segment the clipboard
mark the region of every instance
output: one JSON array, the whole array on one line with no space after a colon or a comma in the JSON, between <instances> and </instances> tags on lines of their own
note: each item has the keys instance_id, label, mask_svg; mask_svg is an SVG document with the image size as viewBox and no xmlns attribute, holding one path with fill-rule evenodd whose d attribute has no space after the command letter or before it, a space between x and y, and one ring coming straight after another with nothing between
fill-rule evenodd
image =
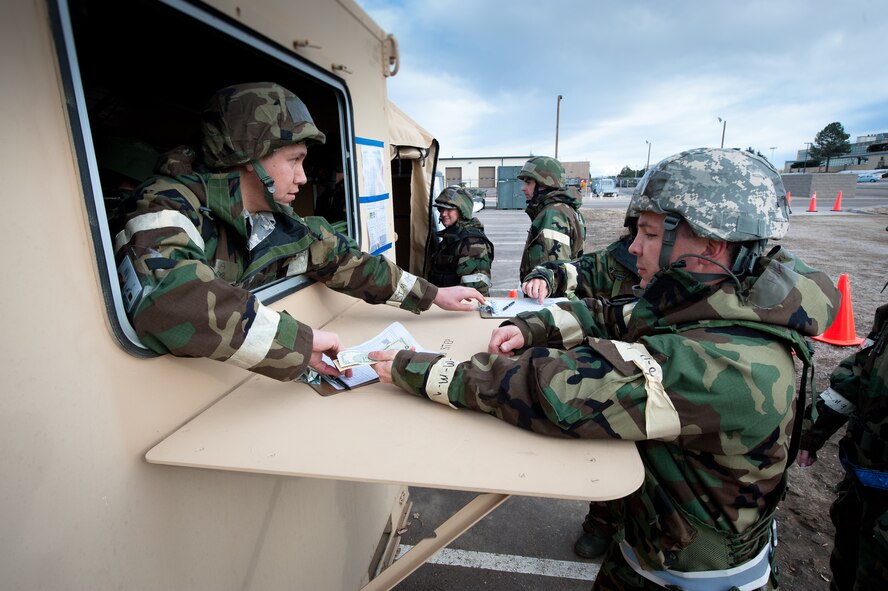
<instances>
[{"instance_id":1,"label":"clipboard","mask_svg":"<svg viewBox=\"0 0 888 591\"><path fill-rule=\"evenodd\" d=\"M570 300L566 297L546 298L543 304L539 304L537 300L532 298L493 298L487 297L486 304L479 307L479 311L481 318L489 319L500 318L511 318L516 316L522 312L535 312L560 302L566 302Z\"/></svg>"}]
</instances>

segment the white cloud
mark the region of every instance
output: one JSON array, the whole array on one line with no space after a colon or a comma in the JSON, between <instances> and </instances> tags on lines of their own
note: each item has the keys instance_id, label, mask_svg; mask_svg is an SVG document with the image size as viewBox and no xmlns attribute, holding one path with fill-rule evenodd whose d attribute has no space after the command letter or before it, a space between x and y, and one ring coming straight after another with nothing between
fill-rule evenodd
<instances>
[{"instance_id":1,"label":"white cloud","mask_svg":"<svg viewBox=\"0 0 888 591\"><path fill-rule=\"evenodd\" d=\"M852 136L888 130L888 85L880 49L888 35L883 3L878 0L838 3L828 0L729 3L700 0L666 3L632 0L610 3L581 0L554 0L543 7L532 1L452 0L442 2L411 0L358 0L376 21L400 40L402 71L388 83L390 98L440 140L443 156L554 154L557 95L562 94L558 156L564 160L590 160L594 174L614 174L624 166L643 167L651 141L651 162L685 148L720 144L722 127L717 118L726 119L725 146L757 149L781 166L830 122L839 121Z\"/></svg>"}]
</instances>

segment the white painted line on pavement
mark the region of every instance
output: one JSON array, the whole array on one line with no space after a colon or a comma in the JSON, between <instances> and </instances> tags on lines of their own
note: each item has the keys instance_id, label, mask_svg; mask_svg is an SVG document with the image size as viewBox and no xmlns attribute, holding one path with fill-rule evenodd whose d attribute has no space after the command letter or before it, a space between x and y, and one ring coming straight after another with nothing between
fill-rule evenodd
<instances>
[{"instance_id":1,"label":"white painted line on pavement","mask_svg":"<svg viewBox=\"0 0 888 591\"><path fill-rule=\"evenodd\" d=\"M600 568L600 564L596 563L566 561L482 552L444 548L431 557L428 562L434 564L491 570L496 571L554 577L579 580L594 581ZM399 555L403 555L414 546L402 544L399 547Z\"/></svg>"}]
</instances>

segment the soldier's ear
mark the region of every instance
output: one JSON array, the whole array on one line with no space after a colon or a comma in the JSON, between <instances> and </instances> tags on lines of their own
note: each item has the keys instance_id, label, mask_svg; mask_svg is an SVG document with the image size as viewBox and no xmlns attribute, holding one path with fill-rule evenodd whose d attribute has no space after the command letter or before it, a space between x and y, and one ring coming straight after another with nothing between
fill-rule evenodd
<instances>
[{"instance_id":1,"label":"soldier's ear","mask_svg":"<svg viewBox=\"0 0 888 591\"><path fill-rule=\"evenodd\" d=\"M721 257L726 257L728 252L728 243L724 241L713 239L708 239L706 243L702 254L710 258L720 261Z\"/></svg>"}]
</instances>

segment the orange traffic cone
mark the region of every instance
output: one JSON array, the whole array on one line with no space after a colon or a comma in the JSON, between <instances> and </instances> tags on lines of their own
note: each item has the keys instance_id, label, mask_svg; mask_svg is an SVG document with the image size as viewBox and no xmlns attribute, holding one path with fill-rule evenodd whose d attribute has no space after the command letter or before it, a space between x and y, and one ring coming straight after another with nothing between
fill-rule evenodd
<instances>
[{"instance_id":1,"label":"orange traffic cone","mask_svg":"<svg viewBox=\"0 0 888 591\"><path fill-rule=\"evenodd\" d=\"M812 195L810 202L809 207L807 211L810 212L815 212L817 211L816 206L816 190Z\"/></svg>"},{"instance_id":2,"label":"orange traffic cone","mask_svg":"<svg viewBox=\"0 0 888 591\"><path fill-rule=\"evenodd\" d=\"M787 196L786 194L787 200L787 207L791 209L791 192L789 191L787 191Z\"/></svg>"},{"instance_id":3,"label":"orange traffic cone","mask_svg":"<svg viewBox=\"0 0 888 591\"><path fill-rule=\"evenodd\" d=\"M839 346L858 346L865 340L856 336L848 275L841 274L838 281L837 286L841 296L841 301L837 317L824 333L813 338L819 341Z\"/></svg>"},{"instance_id":4,"label":"orange traffic cone","mask_svg":"<svg viewBox=\"0 0 888 591\"><path fill-rule=\"evenodd\" d=\"M839 191L834 205L831 211L841 211L842 191Z\"/></svg>"}]
</instances>

